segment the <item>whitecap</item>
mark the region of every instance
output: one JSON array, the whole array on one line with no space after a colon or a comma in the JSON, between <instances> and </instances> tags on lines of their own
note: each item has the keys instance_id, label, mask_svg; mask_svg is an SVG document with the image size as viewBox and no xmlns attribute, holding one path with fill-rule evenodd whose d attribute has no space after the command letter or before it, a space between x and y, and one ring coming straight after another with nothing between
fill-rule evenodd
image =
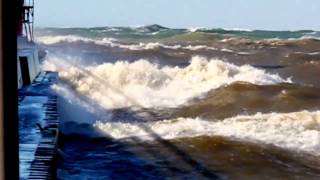
<instances>
[{"instance_id":1,"label":"whitecap","mask_svg":"<svg viewBox=\"0 0 320 180\"><path fill-rule=\"evenodd\" d=\"M142 107L147 108L154 108L177 107L187 103L192 99L204 96L208 92L224 85L239 81L244 81L259 85L274 84L285 82L290 82L290 80L285 80L275 74L270 74L260 69L247 65L239 66L216 59L208 59L198 56L191 58L190 64L186 67L172 67L168 66L164 67L151 63L147 60L142 59L134 62L120 61L113 63L107 63L86 67L81 67L75 64L71 64L65 67L61 66L57 67L59 61L55 58L49 59L44 63L47 67L51 66L59 72L59 77L74 88L79 93L88 97L102 106L106 108ZM69 63L70 61L60 60L60 64Z\"/></svg>"},{"instance_id":2,"label":"whitecap","mask_svg":"<svg viewBox=\"0 0 320 180\"><path fill-rule=\"evenodd\" d=\"M143 123L131 122L103 122L99 121L95 123L95 126L106 134L116 139L135 137L139 138L142 140L154 140L154 138L150 132L154 133L158 136L164 139L173 139L186 137L207 136L222 136L243 141L259 143L270 144L286 149L311 153L316 155L320 155L320 111L316 111L312 112L308 111L300 111L302 112L282 113L274 113L264 114L258 113L254 115L240 115L218 121L208 121L197 118L180 118L155 122L147 122Z\"/></svg>"}]
</instances>

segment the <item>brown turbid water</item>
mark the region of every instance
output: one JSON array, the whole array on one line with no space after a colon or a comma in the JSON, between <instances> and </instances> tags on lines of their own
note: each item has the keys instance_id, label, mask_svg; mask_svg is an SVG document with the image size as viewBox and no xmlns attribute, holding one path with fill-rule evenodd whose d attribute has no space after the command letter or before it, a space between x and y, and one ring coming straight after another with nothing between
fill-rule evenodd
<instances>
[{"instance_id":1,"label":"brown turbid water","mask_svg":"<svg viewBox=\"0 0 320 180\"><path fill-rule=\"evenodd\" d=\"M116 27L92 28L55 28L37 29L37 40L46 53L46 57L42 65L43 69L58 71L60 82L51 87L59 94L59 110L62 122L59 166L58 175L60 179L295 179L320 179L320 33L313 31L235 31L219 29L200 29L191 31L187 29L171 29L155 25L136 28Z\"/></svg>"}]
</instances>

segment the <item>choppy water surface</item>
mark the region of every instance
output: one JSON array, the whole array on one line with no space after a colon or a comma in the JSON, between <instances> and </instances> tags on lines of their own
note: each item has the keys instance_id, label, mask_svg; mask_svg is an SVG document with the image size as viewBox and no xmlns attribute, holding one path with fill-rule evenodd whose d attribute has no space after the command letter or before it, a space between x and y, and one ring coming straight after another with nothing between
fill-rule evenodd
<instances>
[{"instance_id":1,"label":"choppy water surface","mask_svg":"<svg viewBox=\"0 0 320 180\"><path fill-rule=\"evenodd\" d=\"M40 55L47 55L42 65L43 69L59 71L60 82L52 87L60 96L59 105L62 122L59 167L58 175L60 179L217 179L320 179L320 173L320 33L315 31L261 31L213 29L171 29L156 25L132 28L124 27L80 28L46 28L37 30L37 40L43 50Z\"/></svg>"}]
</instances>

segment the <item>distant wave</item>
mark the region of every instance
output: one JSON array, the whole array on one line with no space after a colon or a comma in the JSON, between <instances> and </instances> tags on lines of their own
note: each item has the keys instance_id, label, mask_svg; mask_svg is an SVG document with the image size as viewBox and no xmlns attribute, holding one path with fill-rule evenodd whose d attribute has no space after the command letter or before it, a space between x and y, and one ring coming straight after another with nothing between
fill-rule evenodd
<instances>
[{"instance_id":1,"label":"distant wave","mask_svg":"<svg viewBox=\"0 0 320 180\"><path fill-rule=\"evenodd\" d=\"M251 53L245 52L238 52L231 49L224 48L220 48L201 44L197 45L183 45L183 43L172 44L172 43L168 44L157 42L152 42L128 43L121 43L118 39L114 38L91 38L72 35L67 35L65 36L45 36L37 37L36 40L38 43L46 45L52 45L62 43L90 43L111 48L118 48L126 50L138 51L149 50L163 49L176 50L182 50L197 51L201 50L212 51L220 51L238 54L241 55L247 55ZM236 45L240 44L247 45L249 44L263 46L281 46L287 44L298 45L303 43L308 44L313 42L311 41L318 41L317 38L312 37L308 36L304 36L299 38L292 38L284 40L276 39L270 39L254 41L252 40L233 37L229 37L219 40L220 42L238 46Z\"/></svg>"},{"instance_id":2,"label":"distant wave","mask_svg":"<svg viewBox=\"0 0 320 180\"><path fill-rule=\"evenodd\" d=\"M64 69L56 66L58 60L62 64L68 61L53 59L48 59L44 64L45 68L54 70L58 70L60 78L73 87L79 93L88 97L102 106L109 109L115 108L132 107L132 106L149 108L176 107L184 104L193 98L202 96L207 92L220 86L238 81L246 81L255 84L263 85L264 84L273 84L290 81L280 78L278 75L266 73L265 71L254 68L248 65L238 66L215 59L208 59L196 56L192 58L190 65L184 68L176 67L160 67L145 60L141 60L130 63L125 61L119 61L115 63L105 63L100 65L83 68L72 65Z\"/></svg>"},{"instance_id":3,"label":"distant wave","mask_svg":"<svg viewBox=\"0 0 320 180\"><path fill-rule=\"evenodd\" d=\"M191 51L206 50L211 51L211 50L215 51L219 51L239 54L240 55L247 55L250 53L244 52L237 52L233 50L225 48L218 48L210 46L204 45L182 45L178 44L174 45L168 45L157 42L142 43L132 44L121 44L118 40L114 38L110 38L94 39L76 36L70 35L66 36L47 36L39 37L35 40L40 44L51 45L61 43L92 43L98 45L100 45L112 48L118 48L130 50L135 51L151 50L155 50L160 48L164 49L179 50L187 50Z\"/></svg>"},{"instance_id":4,"label":"distant wave","mask_svg":"<svg viewBox=\"0 0 320 180\"><path fill-rule=\"evenodd\" d=\"M119 43L117 39L111 38L94 39L76 36L70 35L66 36L46 36L40 37L36 39L37 42L42 44L49 45L60 43L65 43L63 42L72 43L78 42L93 43L98 45L102 45L111 47L115 47L132 50L147 50L159 48L176 49L197 50L201 49L214 50L218 50L217 48L205 46L206 45L198 45L194 46L190 45L185 46L179 45L167 45L156 42L145 43L131 44L123 44Z\"/></svg>"},{"instance_id":5,"label":"distant wave","mask_svg":"<svg viewBox=\"0 0 320 180\"><path fill-rule=\"evenodd\" d=\"M200 33L205 36L206 35L210 40L210 37L217 36L216 38L227 37L229 36L256 39L292 39L290 38L297 39L305 37L316 38L320 38L320 31L307 30L291 31L290 30L284 31L253 30L248 29L232 28L208 28L204 27L194 28L170 28L155 24L153 25L142 26L136 27L104 27L82 28L36 28L36 36L48 36L53 35L57 36L70 35L96 37L131 38L156 38L160 39L165 38L174 38L177 36L182 36L186 38L195 34Z\"/></svg>"},{"instance_id":6,"label":"distant wave","mask_svg":"<svg viewBox=\"0 0 320 180\"><path fill-rule=\"evenodd\" d=\"M192 27L187 29L191 32L211 31L217 31L221 30L226 31L237 31L250 32L255 31L250 29L236 28L215 28L199 27Z\"/></svg>"}]
</instances>

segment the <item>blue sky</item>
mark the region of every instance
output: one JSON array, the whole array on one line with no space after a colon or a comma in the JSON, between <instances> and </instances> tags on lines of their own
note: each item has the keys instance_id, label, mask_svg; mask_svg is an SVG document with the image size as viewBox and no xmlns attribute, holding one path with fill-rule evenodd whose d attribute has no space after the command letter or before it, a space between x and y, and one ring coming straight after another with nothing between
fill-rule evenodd
<instances>
[{"instance_id":1,"label":"blue sky","mask_svg":"<svg viewBox=\"0 0 320 180\"><path fill-rule=\"evenodd\" d=\"M35 19L35 25L39 27L82 27L105 26L134 26L150 24L158 24L170 27L213 27L230 28L253 29L282 30L292 30L305 29L320 30L320 0L36 0Z\"/></svg>"}]
</instances>

